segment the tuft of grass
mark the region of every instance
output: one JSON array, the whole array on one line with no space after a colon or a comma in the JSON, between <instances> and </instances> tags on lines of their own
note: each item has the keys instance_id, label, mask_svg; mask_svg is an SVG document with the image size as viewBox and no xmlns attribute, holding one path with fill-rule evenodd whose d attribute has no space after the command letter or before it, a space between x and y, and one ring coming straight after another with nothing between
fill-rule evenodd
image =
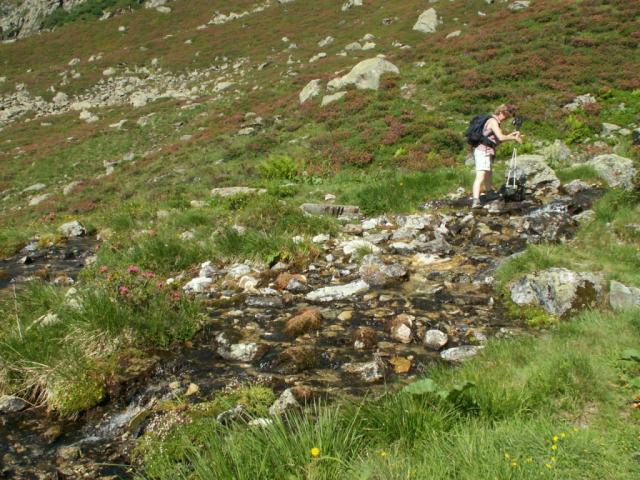
<instances>
[{"instance_id":1,"label":"tuft of grass","mask_svg":"<svg viewBox=\"0 0 640 480\"><path fill-rule=\"evenodd\" d=\"M406 212L414 210L423 202L428 199L437 197L446 193L461 185L471 185L472 177L469 171L458 168L442 168L424 172L403 174L399 173L384 172L374 177L364 186L356 186L342 195L341 200L345 203L353 203L359 206L365 214L371 215L389 212Z\"/></svg>"}]
</instances>

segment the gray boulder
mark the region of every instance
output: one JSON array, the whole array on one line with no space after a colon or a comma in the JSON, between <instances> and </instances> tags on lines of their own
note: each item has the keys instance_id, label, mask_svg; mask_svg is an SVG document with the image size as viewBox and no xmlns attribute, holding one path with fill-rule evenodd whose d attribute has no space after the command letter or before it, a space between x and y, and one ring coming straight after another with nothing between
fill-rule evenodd
<instances>
[{"instance_id":1,"label":"gray boulder","mask_svg":"<svg viewBox=\"0 0 640 480\"><path fill-rule=\"evenodd\" d=\"M80 222L76 221L71 221L73 222L68 222L64 224L59 227L59 232L64 236L68 238L85 236L86 230Z\"/></svg>"},{"instance_id":2,"label":"gray boulder","mask_svg":"<svg viewBox=\"0 0 640 480\"><path fill-rule=\"evenodd\" d=\"M321 91L321 80L315 79L309 82L303 89L299 94L299 99L300 105L311 99L319 95Z\"/></svg>"},{"instance_id":3,"label":"gray boulder","mask_svg":"<svg viewBox=\"0 0 640 480\"><path fill-rule=\"evenodd\" d=\"M379 87L380 77L385 73L392 73L398 75L400 72L398 68L390 62L381 58L377 57L365 60L357 64L347 75L331 80L328 84L328 88L332 90L341 90L350 85L354 85L358 89L370 89L377 90Z\"/></svg>"},{"instance_id":4,"label":"gray boulder","mask_svg":"<svg viewBox=\"0 0 640 480\"><path fill-rule=\"evenodd\" d=\"M562 268L552 268L545 270L525 275L509 284L509 289L511 293L511 300L518 305L533 305L541 307L550 314L561 317L587 307L595 306L601 300L603 291L603 280L600 274L585 272L576 272Z\"/></svg>"},{"instance_id":5,"label":"gray boulder","mask_svg":"<svg viewBox=\"0 0 640 480\"><path fill-rule=\"evenodd\" d=\"M439 25L443 22L439 19L436 12L434 8L430 8L422 13L419 17L416 23L413 27L413 30L425 33L434 33Z\"/></svg>"},{"instance_id":6,"label":"gray boulder","mask_svg":"<svg viewBox=\"0 0 640 480\"><path fill-rule=\"evenodd\" d=\"M376 356L371 362L347 363L342 366L342 370L346 373L357 376L363 381L367 383L374 383L383 379L385 374L385 366L381 359Z\"/></svg>"},{"instance_id":7,"label":"gray boulder","mask_svg":"<svg viewBox=\"0 0 640 480\"><path fill-rule=\"evenodd\" d=\"M13 413L18 412L24 409L28 406L28 403L22 399L15 396L5 395L0 397L0 414Z\"/></svg>"},{"instance_id":8,"label":"gray boulder","mask_svg":"<svg viewBox=\"0 0 640 480\"><path fill-rule=\"evenodd\" d=\"M387 265L380 261L367 261L358 269L362 280L372 287L380 287L388 285L406 276L408 271L400 264L393 264ZM372 257L371 255L367 255L364 260L368 257Z\"/></svg>"},{"instance_id":9,"label":"gray boulder","mask_svg":"<svg viewBox=\"0 0 640 480\"><path fill-rule=\"evenodd\" d=\"M633 179L637 173L632 160L615 154L604 154L595 157L586 164L590 166L595 170L599 177L606 181L609 186L615 188L622 188L628 190L633 189Z\"/></svg>"},{"instance_id":10,"label":"gray boulder","mask_svg":"<svg viewBox=\"0 0 640 480\"><path fill-rule=\"evenodd\" d=\"M541 188L548 187L555 190L559 187L561 183L553 170L549 167L545 161L545 157L541 155L528 155L518 155L517 162L517 176L525 175L527 180L527 189L534 190Z\"/></svg>"},{"instance_id":11,"label":"gray boulder","mask_svg":"<svg viewBox=\"0 0 640 480\"><path fill-rule=\"evenodd\" d=\"M614 310L620 310L636 308L640 307L640 288L630 287L616 281L610 281L609 301L611 306Z\"/></svg>"}]
</instances>

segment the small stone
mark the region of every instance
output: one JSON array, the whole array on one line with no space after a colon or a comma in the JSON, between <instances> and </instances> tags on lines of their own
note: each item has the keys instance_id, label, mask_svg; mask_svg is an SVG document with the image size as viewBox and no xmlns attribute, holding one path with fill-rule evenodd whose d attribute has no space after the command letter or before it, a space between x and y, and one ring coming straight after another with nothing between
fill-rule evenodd
<instances>
[{"instance_id":1,"label":"small stone","mask_svg":"<svg viewBox=\"0 0 640 480\"><path fill-rule=\"evenodd\" d=\"M22 399L18 397L10 395L5 395L0 397L0 413L4 414L7 413L16 413L28 407L28 403Z\"/></svg>"},{"instance_id":2,"label":"small stone","mask_svg":"<svg viewBox=\"0 0 640 480\"><path fill-rule=\"evenodd\" d=\"M372 349L376 347L377 343L377 332L373 328L369 327L358 327L353 331L352 336L354 348L357 350Z\"/></svg>"},{"instance_id":3,"label":"small stone","mask_svg":"<svg viewBox=\"0 0 640 480\"><path fill-rule=\"evenodd\" d=\"M367 383L374 383L384 379L385 368L384 363L376 356L373 361L361 363L347 363L342 366L342 370L347 373L358 376L362 380Z\"/></svg>"},{"instance_id":4,"label":"small stone","mask_svg":"<svg viewBox=\"0 0 640 480\"><path fill-rule=\"evenodd\" d=\"M279 398L273 403L269 409L269 413L274 416L282 415L288 411L293 410L301 409L302 408L300 404L297 400L293 393L291 388L290 388L283 391Z\"/></svg>"},{"instance_id":5,"label":"small stone","mask_svg":"<svg viewBox=\"0 0 640 480\"><path fill-rule=\"evenodd\" d=\"M454 362L461 362L466 360L474 356L479 352L482 347L476 346L467 345L463 346L450 348L445 350L440 353L441 358L447 361Z\"/></svg>"},{"instance_id":6,"label":"small stone","mask_svg":"<svg viewBox=\"0 0 640 480\"><path fill-rule=\"evenodd\" d=\"M353 311L349 310L348 310L340 313L337 318L342 321L348 321L352 319L353 315Z\"/></svg>"},{"instance_id":7,"label":"small stone","mask_svg":"<svg viewBox=\"0 0 640 480\"><path fill-rule=\"evenodd\" d=\"M448 342L448 335L445 333L438 330L433 329L426 331L424 339L424 343L426 347L432 350L439 350L445 346Z\"/></svg>"},{"instance_id":8,"label":"small stone","mask_svg":"<svg viewBox=\"0 0 640 480\"><path fill-rule=\"evenodd\" d=\"M393 367L396 374L402 374L407 373L411 370L412 363L410 359L402 357L394 357L389 361Z\"/></svg>"},{"instance_id":9,"label":"small stone","mask_svg":"<svg viewBox=\"0 0 640 480\"><path fill-rule=\"evenodd\" d=\"M185 396L192 396L196 394L200 391L200 389L198 385L194 383L190 383L185 393Z\"/></svg>"},{"instance_id":10,"label":"small stone","mask_svg":"<svg viewBox=\"0 0 640 480\"><path fill-rule=\"evenodd\" d=\"M415 317L411 315L404 314L400 314L392 320L390 329L391 333L391 337L395 340L400 342L406 344L410 343L412 339L412 328L414 323Z\"/></svg>"}]
</instances>

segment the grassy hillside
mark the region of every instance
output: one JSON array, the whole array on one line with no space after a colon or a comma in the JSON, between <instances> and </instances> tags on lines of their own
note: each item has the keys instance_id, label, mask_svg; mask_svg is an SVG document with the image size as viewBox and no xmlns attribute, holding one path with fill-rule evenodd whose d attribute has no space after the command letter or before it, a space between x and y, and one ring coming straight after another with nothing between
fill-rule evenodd
<instances>
[{"instance_id":1,"label":"grassy hillside","mask_svg":"<svg viewBox=\"0 0 640 480\"><path fill-rule=\"evenodd\" d=\"M95 265L84 270L76 287L80 310L69 301L66 288L38 282L23 291L3 293L0 305L0 392L24 395L63 416L72 416L102 401L117 382L128 379L123 364L144 363L148 350L188 340L207 320L201 302L183 295L180 287L205 259L221 265L249 259L265 267L279 260L301 266L322 253L309 239L314 234L339 231L336 219L304 216L298 207L302 202L322 202L328 193L336 195L336 203L358 204L366 215L413 211L427 199L439 197L462 186L469 192L474 172L463 164L468 148L462 136L469 118L503 103L515 103L524 119L522 153L536 151L560 138L572 148L573 160L552 161L562 179L593 177L593 170L572 163L612 151L640 162L640 150L629 135L602 136L602 122L637 129L640 112L639 3L626 0L533 0L529 8L512 12L503 1L365 1L363 6L341 11L342 1L326 0L265 4L265 9L223 24L207 24L217 13L244 12L262 4L253 0L227 1L177 0L169 14L141 8L104 20L56 21L54 30L0 46L0 93L4 100L27 94L50 102L59 91L71 97L103 94L109 77L153 84L161 75L178 79L172 88L195 93L161 98L134 109L127 98L103 108L87 108L99 118L91 124L79 118L80 110L35 118L30 111L0 129L0 256L14 255L32 239L42 247L62 242L58 226L77 218L102 240ZM632 397L627 381L637 376L637 365L621 360L622 352L638 343L638 325L632 314L587 313L545 338L491 344L478 362L454 371L437 370L432 378L445 389L469 380L476 385L457 402L430 395L387 395L381 400L317 410L312 416L291 418L292 433L280 422L265 430L203 426L203 421L173 432L167 450L163 439L147 439L138 452L153 478L254 478L257 470L267 478L573 478L637 478L637 439L636 416L625 405ZM596 207L596 219L569 245L533 247L499 272L502 284L521 273L550 265L589 269L638 286L638 231L628 227L638 215L637 195L612 192ZM345 99L320 107L321 95L301 105L297 96L309 81L319 78L324 84L379 53L399 68L401 74L383 76L379 91L348 89ZM432 5L444 21L432 35L411 30L421 12ZM211 197L211 188L240 185L266 188L264 196ZM375 49L340 54L345 46L372 34ZM598 101L571 112L562 107L586 92ZM40 316L56 310L61 323L42 327ZM480 476L470 458L485 458ZM50 194L37 205L28 205L34 195ZM330 35L336 40L321 49L317 43ZM24 190L39 182L46 186L36 193ZM234 82L221 92L213 87L223 81ZM498 158L508 158L511 147L499 150ZM248 125L255 130L247 136L237 133ZM566 344L576 349L565 357ZM321 51L328 55L309 63Z\"/></svg>"}]
</instances>

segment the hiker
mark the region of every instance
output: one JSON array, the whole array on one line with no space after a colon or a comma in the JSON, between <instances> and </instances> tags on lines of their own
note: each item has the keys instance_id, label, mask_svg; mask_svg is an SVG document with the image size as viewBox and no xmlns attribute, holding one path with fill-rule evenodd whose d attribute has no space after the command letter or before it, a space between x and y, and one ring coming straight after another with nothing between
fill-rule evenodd
<instances>
[{"instance_id":1,"label":"hiker","mask_svg":"<svg viewBox=\"0 0 640 480\"><path fill-rule=\"evenodd\" d=\"M512 140L522 144L522 134L518 131L508 134L504 134L500 127L501 122L515 115L516 111L514 105L507 105L503 104L496 108L493 115L486 120L482 129L482 138L479 144L474 148L473 152L475 163L476 175L472 190L473 198L472 208L477 208L481 206L480 196L483 191L486 193L485 198L490 199L495 194L492 190L492 166L497 147L500 143Z\"/></svg>"}]
</instances>

